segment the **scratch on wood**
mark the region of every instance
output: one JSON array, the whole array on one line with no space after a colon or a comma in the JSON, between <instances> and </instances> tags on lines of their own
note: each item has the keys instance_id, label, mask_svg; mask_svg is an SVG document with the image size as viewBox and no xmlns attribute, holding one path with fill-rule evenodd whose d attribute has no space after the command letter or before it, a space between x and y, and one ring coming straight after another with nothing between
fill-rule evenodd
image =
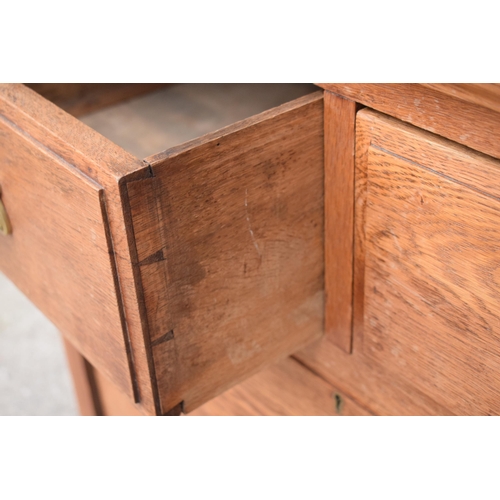
<instances>
[{"instance_id":1,"label":"scratch on wood","mask_svg":"<svg viewBox=\"0 0 500 500\"><path fill-rule=\"evenodd\" d=\"M257 243L252 229L251 228L250 220L248 210L248 200L247 202L248 194L248 189L246 189L245 192L245 204L246 218L250 235L254 246L260 258L262 255L259 247Z\"/></svg>"}]
</instances>

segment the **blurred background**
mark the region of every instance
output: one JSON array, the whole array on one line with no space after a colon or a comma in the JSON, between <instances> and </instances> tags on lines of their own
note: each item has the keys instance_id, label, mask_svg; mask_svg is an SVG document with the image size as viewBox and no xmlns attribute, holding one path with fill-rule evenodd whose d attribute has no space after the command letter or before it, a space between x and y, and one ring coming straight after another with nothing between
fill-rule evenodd
<instances>
[{"instance_id":1,"label":"blurred background","mask_svg":"<svg viewBox=\"0 0 500 500\"><path fill-rule=\"evenodd\" d=\"M57 330L4 275L0 273L0 415L78 415L78 409L69 372L66 362L63 344Z\"/></svg>"}]
</instances>

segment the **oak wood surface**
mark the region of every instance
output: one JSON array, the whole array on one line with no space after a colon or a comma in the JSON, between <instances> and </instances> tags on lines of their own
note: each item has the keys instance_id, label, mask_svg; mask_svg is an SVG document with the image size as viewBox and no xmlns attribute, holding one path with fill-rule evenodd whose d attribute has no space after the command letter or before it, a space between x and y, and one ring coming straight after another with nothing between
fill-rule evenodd
<instances>
[{"instance_id":1,"label":"oak wood surface","mask_svg":"<svg viewBox=\"0 0 500 500\"><path fill-rule=\"evenodd\" d=\"M449 91L445 93L443 89L416 84L319 84L325 89L419 127L489 155L500 158L500 115L497 98L499 93L497 84L492 88L470 91L466 100L463 93Z\"/></svg>"},{"instance_id":2,"label":"oak wood surface","mask_svg":"<svg viewBox=\"0 0 500 500\"><path fill-rule=\"evenodd\" d=\"M425 392L456 414L500 414L500 358L498 297L500 291L498 245L500 238L500 191L496 182L500 169L499 162L371 111L363 111L358 114L358 130L370 137L366 160L366 212L364 224L364 256L356 256L364 264L363 349L366 356Z\"/></svg>"},{"instance_id":3,"label":"oak wood surface","mask_svg":"<svg viewBox=\"0 0 500 500\"><path fill-rule=\"evenodd\" d=\"M129 232L125 222L127 218L127 190L122 178L128 174L127 181L142 177L143 164L78 121L72 118L48 101L21 85L5 85L0 88L2 110L7 116L25 129L35 138L83 173L97 182L104 188L104 196L113 247L112 255L116 264L115 285L120 292L117 296L122 302L122 326L124 338L130 342L132 369L132 379L135 383L135 397L140 403L141 411L148 413L160 412L158 408L154 409L154 367L144 344L143 331L147 326L140 314L140 300L136 300L143 291L135 289L135 282L138 278L139 268L131 269L129 252L134 250L133 235ZM121 211L123 203L125 214ZM116 379L114 383L121 383Z\"/></svg>"},{"instance_id":4,"label":"oak wood surface","mask_svg":"<svg viewBox=\"0 0 500 500\"><path fill-rule=\"evenodd\" d=\"M163 88L169 84L106 83L32 83L26 85L65 111L76 117L84 115L128 99Z\"/></svg>"},{"instance_id":5,"label":"oak wood surface","mask_svg":"<svg viewBox=\"0 0 500 500\"><path fill-rule=\"evenodd\" d=\"M453 415L452 411L438 401L416 387L404 377L399 377L385 367L375 363L354 345L352 354L347 353L333 344L329 338L325 336L319 341L315 342L293 355L315 373L331 384L347 397L359 402L362 406L375 415L417 416L434 415Z\"/></svg>"},{"instance_id":6,"label":"oak wood surface","mask_svg":"<svg viewBox=\"0 0 500 500\"><path fill-rule=\"evenodd\" d=\"M346 396L292 358L287 358L255 375L193 411L189 416L326 416L358 416L371 415L368 411Z\"/></svg>"},{"instance_id":7,"label":"oak wood surface","mask_svg":"<svg viewBox=\"0 0 500 500\"><path fill-rule=\"evenodd\" d=\"M444 84L436 83L432 84L419 84L421 85L468 102L481 105L482 106L497 112L500 112L500 83L474 83L458 84L448 83Z\"/></svg>"},{"instance_id":8,"label":"oak wood surface","mask_svg":"<svg viewBox=\"0 0 500 500\"><path fill-rule=\"evenodd\" d=\"M120 384L121 388L131 394L130 376L125 342L121 329L120 313L117 300L113 272L112 252L102 187L93 181L8 119L0 115L0 184L2 188L2 198L12 225L12 234L0 238L0 267L6 275L69 338L82 354Z\"/></svg>"},{"instance_id":9,"label":"oak wood surface","mask_svg":"<svg viewBox=\"0 0 500 500\"><path fill-rule=\"evenodd\" d=\"M317 93L284 105L197 140L147 159L152 166L143 173L151 177L127 183L137 253L134 262L139 270L163 414L182 401L187 412L272 362L320 336L323 330L323 244L323 110L322 93Z\"/></svg>"},{"instance_id":10,"label":"oak wood surface","mask_svg":"<svg viewBox=\"0 0 500 500\"><path fill-rule=\"evenodd\" d=\"M354 160L356 103L337 96L327 91L324 96L325 110L325 274L325 332L333 342L347 352L351 352L352 322L353 238L354 214Z\"/></svg>"},{"instance_id":11,"label":"oak wood surface","mask_svg":"<svg viewBox=\"0 0 500 500\"><path fill-rule=\"evenodd\" d=\"M135 397L149 413L155 413L153 390L150 367L151 363L144 345L143 330L130 255L130 234L126 225L122 205L123 187L120 183L121 178L143 168L143 163L36 93L23 85L13 84L0 85L0 113L49 151L72 166L70 170L75 177L83 176L89 185L99 184L105 192L101 200L105 206L109 229L109 238L113 244L106 251L112 265L116 266L114 277L115 294L118 299L121 326L107 325L105 330L90 328L81 333L87 337L114 336L125 339L126 353L130 352L129 363L132 369L132 378L128 367L112 380L131 398ZM107 362L115 363L124 353L120 350L105 358ZM95 357L89 356L96 367L109 375L110 370L98 363ZM83 217L85 210L78 206L78 217ZM98 317L89 316L87 321L99 321ZM131 381L135 390L133 396ZM68 334L63 328L62 334ZM70 197L69 191L65 196Z\"/></svg>"},{"instance_id":12,"label":"oak wood surface","mask_svg":"<svg viewBox=\"0 0 500 500\"><path fill-rule=\"evenodd\" d=\"M362 128L356 127L355 196L355 244L353 311L353 349L350 355L335 345L328 336L295 354L304 364L349 396L354 398L375 414L386 415L449 415L454 413L442 404L439 398L434 399L414 385L404 377L397 377L387 366L377 363L363 352L364 261L364 219L365 215L367 155L372 138L372 131L367 127Z\"/></svg>"}]
</instances>

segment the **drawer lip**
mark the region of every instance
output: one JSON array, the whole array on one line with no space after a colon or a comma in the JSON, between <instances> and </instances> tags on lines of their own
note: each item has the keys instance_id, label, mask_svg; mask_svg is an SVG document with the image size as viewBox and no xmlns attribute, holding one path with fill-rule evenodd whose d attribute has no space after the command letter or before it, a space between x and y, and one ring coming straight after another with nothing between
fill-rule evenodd
<instances>
[{"instance_id":1,"label":"drawer lip","mask_svg":"<svg viewBox=\"0 0 500 500\"><path fill-rule=\"evenodd\" d=\"M236 122L214 131L147 157L143 160L149 165L145 168L151 167L154 170L155 165L159 164L184 152L212 141L221 139L229 135L248 130L251 127L270 119L279 114L287 112L323 98L323 90L317 91L252 116Z\"/></svg>"}]
</instances>

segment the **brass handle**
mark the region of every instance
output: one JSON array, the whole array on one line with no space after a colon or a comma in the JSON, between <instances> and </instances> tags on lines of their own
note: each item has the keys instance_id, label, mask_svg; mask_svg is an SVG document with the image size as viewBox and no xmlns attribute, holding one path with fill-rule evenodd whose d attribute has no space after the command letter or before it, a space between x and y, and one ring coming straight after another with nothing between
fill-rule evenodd
<instances>
[{"instance_id":1,"label":"brass handle","mask_svg":"<svg viewBox=\"0 0 500 500\"><path fill-rule=\"evenodd\" d=\"M12 233L12 227L7 213L5 209L5 207L0 197L0 233L4 235L8 235ZM0 195L1 197L1 186L0 188Z\"/></svg>"}]
</instances>

